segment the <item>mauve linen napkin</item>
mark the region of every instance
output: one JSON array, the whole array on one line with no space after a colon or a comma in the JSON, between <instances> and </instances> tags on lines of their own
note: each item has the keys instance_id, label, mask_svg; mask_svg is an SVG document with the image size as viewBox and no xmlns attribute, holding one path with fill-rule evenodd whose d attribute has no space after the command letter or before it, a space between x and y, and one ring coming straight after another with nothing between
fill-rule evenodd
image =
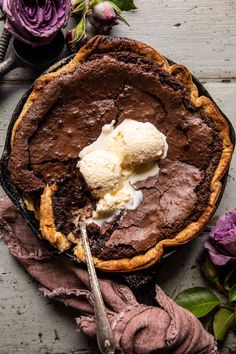
<instances>
[{"instance_id":1,"label":"mauve linen napkin","mask_svg":"<svg viewBox=\"0 0 236 354\"><path fill-rule=\"evenodd\" d=\"M108 316L115 335L117 353L134 354L162 353L181 354L213 354L217 352L213 336L206 332L199 321L189 312L180 307L162 291L160 287L156 285L156 295L157 307L152 307L138 303L133 293L128 287L115 283L109 279L101 278L99 281ZM0 202L0 229L11 254L19 261L30 275L39 282L41 286L40 290L48 297L59 301L78 310L82 315L76 319L78 329L90 336L96 335L93 307L93 299L90 290L87 271L74 262L69 260L66 256L54 254L47 249L44 243L33 234L31 230L23 220L12 203L7 199Z\"/></svg>"}]
</instances>

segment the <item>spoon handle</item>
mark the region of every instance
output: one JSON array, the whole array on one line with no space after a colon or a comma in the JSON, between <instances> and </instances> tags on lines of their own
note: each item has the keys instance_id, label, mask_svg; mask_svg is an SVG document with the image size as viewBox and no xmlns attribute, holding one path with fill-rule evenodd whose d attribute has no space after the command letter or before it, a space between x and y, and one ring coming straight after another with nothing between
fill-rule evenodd
<instances>
[{"instance_id":1,"label":"spoon handle","mask_svg":"<svg viewBox=\"0 0 236 354\"><path fill-rule=\"evenodd\" d=\"M97 332L97 340L99 348L102 354L113 354L115 351L115 344L114 335L107 317L105 308L100 289L92 257L86 230L86 225L83 221L79 223L81 233L83 246L87 262L88 271L91 288L93 294L94 300L94 307L95 317Z\"/></svg>"}]
</instances>

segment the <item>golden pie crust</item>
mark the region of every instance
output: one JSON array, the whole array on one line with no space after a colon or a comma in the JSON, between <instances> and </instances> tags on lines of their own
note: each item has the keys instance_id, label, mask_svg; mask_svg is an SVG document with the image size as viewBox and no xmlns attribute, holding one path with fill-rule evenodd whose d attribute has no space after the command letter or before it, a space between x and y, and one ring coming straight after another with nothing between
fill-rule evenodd
<instances>
[{"instance_id":1,"label":"golden pie crust","mask_svg":"<svg viewBox=\"0 0 236 354\"><path fill-rule=\"evenodd\" d=\"M94 257L94 263L96 267L105 271L128 271L140 269L148 267L155 263L162 257L165 247L173 247L184 244L194 238L200 232L211 217L215 210L217 201L222 188L221 180L228 168L233 152L233 146L230 139L229 132L229 127L226 121L213 102L207 97L203 96L199 96L198 90L192 79L191 75L187 68L179 64L170 65L165 57L153 48L143 43L133 40L102 36L95 36L87 45L82 48L68 64L57 70L43 75L36 80L33 91L28 98L19 117L13 127L11 143L14 144L14 134L19 123L32 104L39 96L49 82L58 75L62 75L71 72L91 55L99 51L106 52L117 51L117 43L120 51L129 51L146 58L159 67L172 75L188 89L192 103L197 107L203 109L207 116L213 120L219 130L223 145L221 157L211 181L211 192L207 206L197 221L191 223L173 238L162 240L144 254L140 254L131 258L125 258L114 260L104 260ZM76 244L74 251L75 259L85 262L85 256L82 245L81 240L72 234L67 237L60 232L56 231L53 214L52 201L53 194L57 189L57 185L47 185L41 197L39 216L41 235L62 252L68 249L72 244ZM34 210L37 218L38 214L34 204L31 200L24 197L28 210Z\"/></svg>"}]
</instances>

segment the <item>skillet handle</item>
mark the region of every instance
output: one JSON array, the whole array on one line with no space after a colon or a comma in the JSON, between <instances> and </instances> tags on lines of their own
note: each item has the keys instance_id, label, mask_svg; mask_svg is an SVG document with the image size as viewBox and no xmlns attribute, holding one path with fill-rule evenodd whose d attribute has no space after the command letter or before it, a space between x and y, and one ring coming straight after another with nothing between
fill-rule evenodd
<instances>
[{"instance_id":1,"label":"skillet handle","mask_svg":"<svg viewBox=\"0 0 236 354\"><path fill-rule=\"evenodd\" d=\"M18 63L18 59L17 58L13 52L11 52L11 53L8 57L8 58L4 60L4 61L0 63L0 78L1 78L13 69L19 65Z\"/></svg>"},{"instance_id":2,"label":"skillet handle","mask_svg":"<svg viewBox=\"0 0 236 354\"><path fill-rule=\"evenodd\" d=\"M0 62L2 62L5 58L6 53L8 48L11 37L11 34L5 29L4 28L2 35L0 37Z\"/></svg>"}]
</instances>

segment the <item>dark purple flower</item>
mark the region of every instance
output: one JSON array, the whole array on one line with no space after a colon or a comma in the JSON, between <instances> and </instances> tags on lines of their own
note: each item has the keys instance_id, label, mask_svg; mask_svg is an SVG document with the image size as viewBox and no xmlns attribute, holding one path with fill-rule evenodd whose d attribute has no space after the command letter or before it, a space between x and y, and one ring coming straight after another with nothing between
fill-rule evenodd
<instances>
[{"instance_id":1,"label":"dark purple flower","mask_svg":"<svg viewBox=\"0 0 236 354\"><path fill-rule=\"evenodd\" d=\"M216 224L212 229L210 235L210 239L206 242L204 246L208 252L212 262L216 265L224 265L231 261L236 262L236 209L232 210L219 218Z\"/></svg>"},{"instance_id":2,"label":"dark purple flower","mask_svg":"<svg viewBox=\"0 0 236 354\"><path fill-rule=\"evenodd\" d=\"M105 1L96 5L92 8L91 12L88 17L89 21L95 28L99 33L105 33L109 31L110 31L113 26L118 24L118 13L113 4L107 1Z\"/></svg>"},{"instance_id":3,"label":"dark purple flower","mask_svg":"<svg viewBox=\"0 0 236 354\"><path fill-rule=\"evenodd\" d=\"M34 47L47 44L53 39L58 31L68 23L71 11L71 4L70 0L0 0L2 4L2 10L6 17L5 28L18 39Z\"/></svg>"}]
</instances>

